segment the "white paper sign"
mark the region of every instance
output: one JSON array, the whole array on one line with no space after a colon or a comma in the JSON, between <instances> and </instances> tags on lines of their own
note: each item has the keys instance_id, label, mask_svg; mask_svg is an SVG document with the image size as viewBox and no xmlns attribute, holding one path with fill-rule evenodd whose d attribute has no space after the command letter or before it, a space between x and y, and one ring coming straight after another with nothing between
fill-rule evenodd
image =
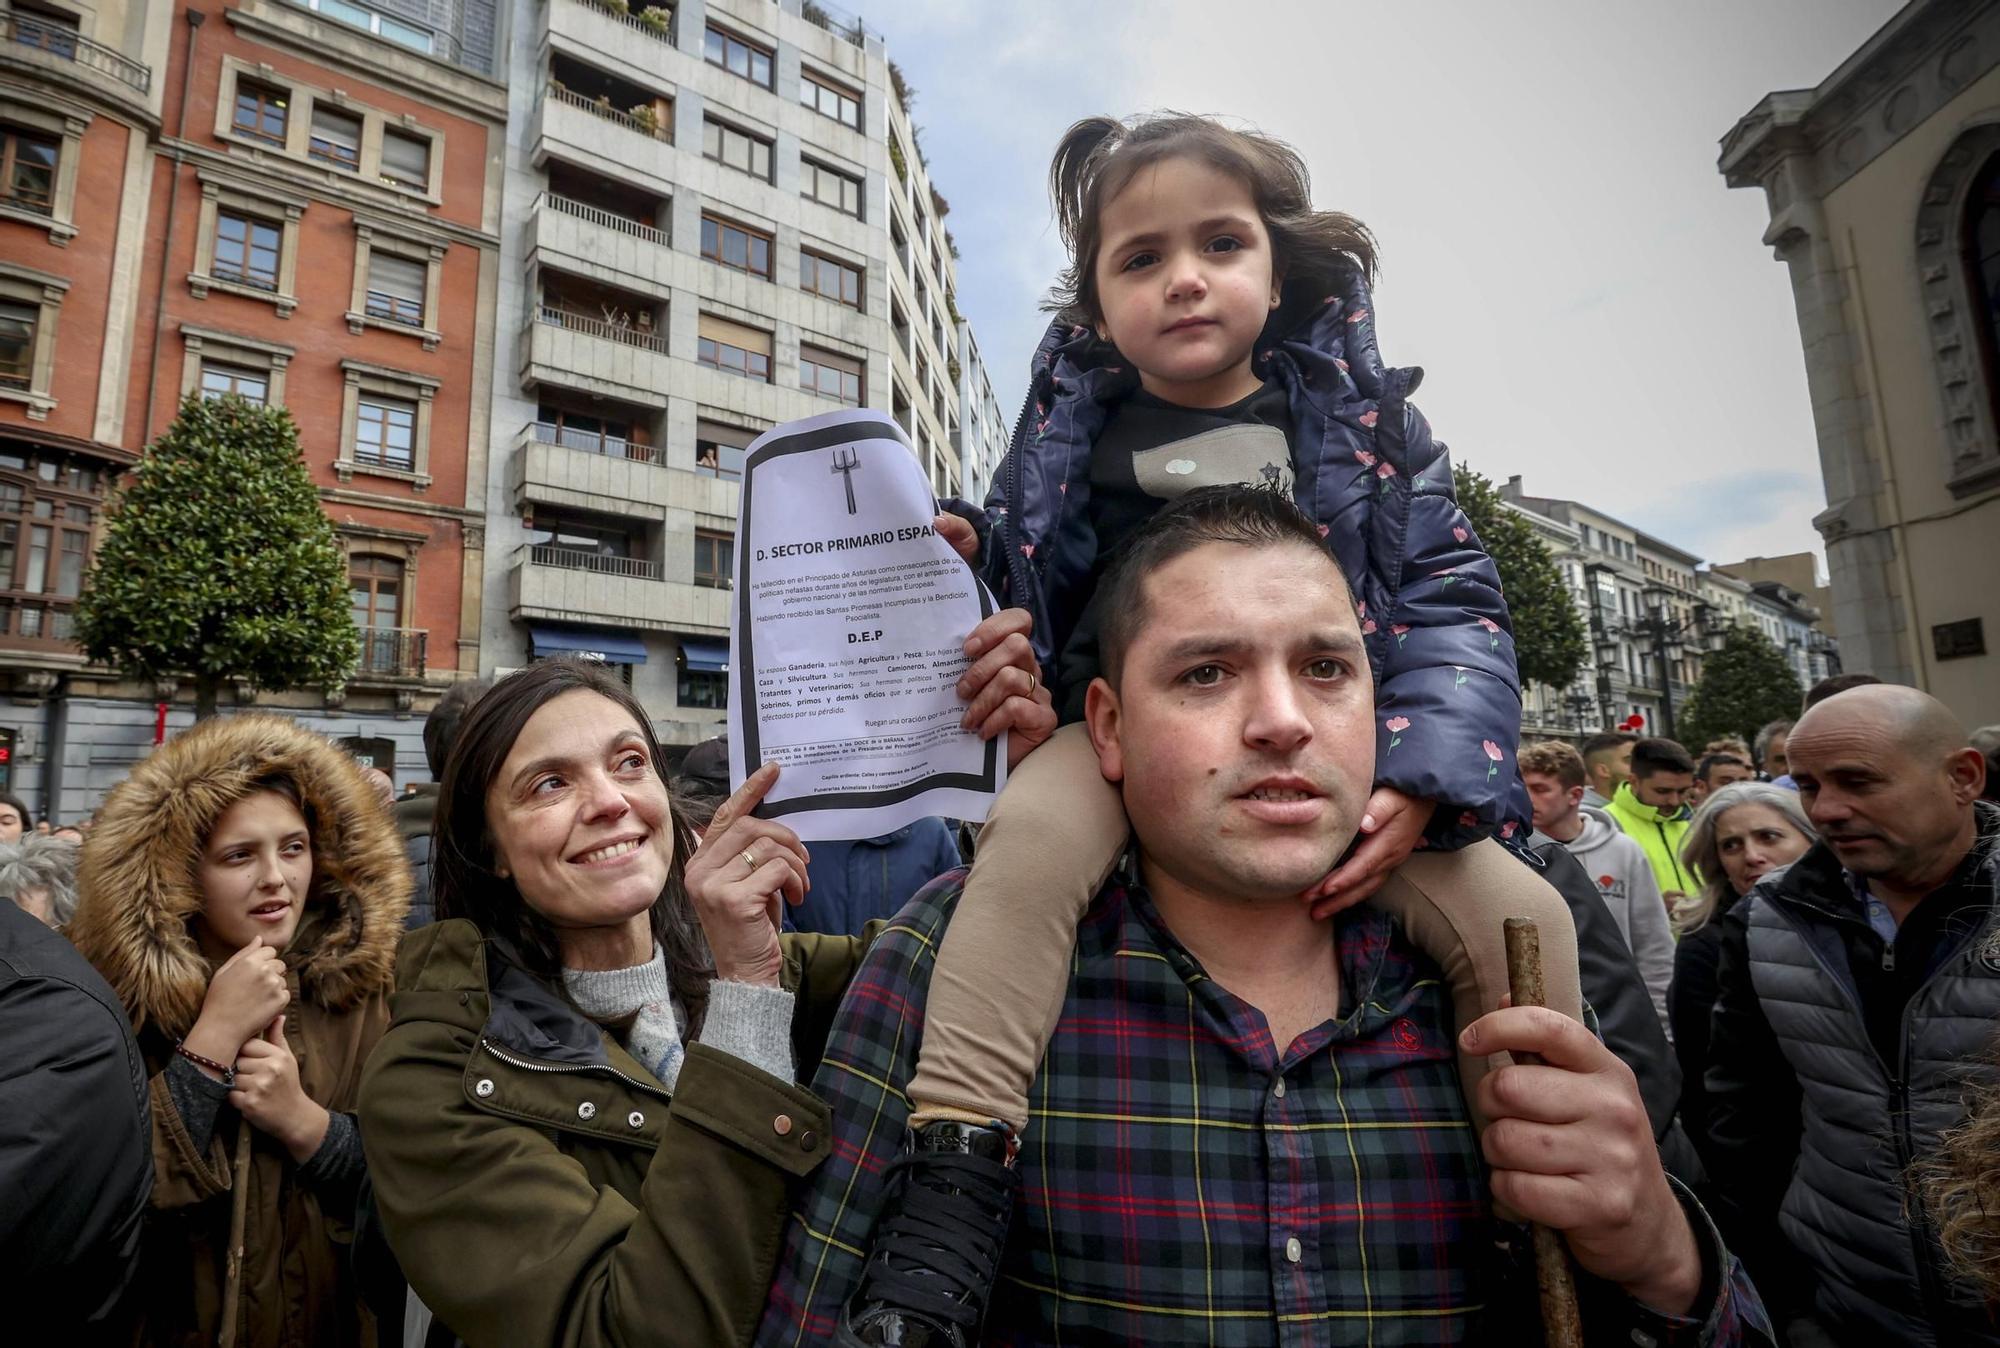
<instances>
[{"instance_id":1,"label":"white paper sign","mask_svg":"<svg viewBox=\"0 0 2000 1348\"><path fill-rule=\"evenodd\" d=\"M966 709L955 688L968 665L962 642L996 604L981 582L932 527L936 501L900 427L885 412L864 409L819 415L777 427L749 446L743 471L731 629L729 725L731 783L739 787L750 769L773 759L782 765L781 778L756 813L785 823L807 841L876 837L930 815L982 821L1006 777L1006 736L985 743L958 725Z\"/></svg>"}]
</instances>

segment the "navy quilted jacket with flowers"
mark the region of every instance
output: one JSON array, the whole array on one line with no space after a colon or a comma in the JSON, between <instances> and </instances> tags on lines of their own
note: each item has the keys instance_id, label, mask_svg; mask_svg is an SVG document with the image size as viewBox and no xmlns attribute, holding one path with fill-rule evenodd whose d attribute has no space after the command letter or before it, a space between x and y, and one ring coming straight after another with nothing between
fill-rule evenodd
<instances>
[{"instance_id":1,"label":"navy quilted jacket with flowers","mask_svg":"<svg viewBox=\"0 0 2000 1348\"><path fill-rule=\"evenodd\" d=\"M1423 376L1419 368L1386 368L1377 349L1371 299L1364 279L1355 275L1333 296L1287 292L1255 357L1259 374L1287 389L1294 426L1293 462L1296 501L1327 537L1359 600L1377 689L1378 782L1440 803L1427 836L1432 845L1455 846L1487 833L1515 836L1529 809L1513 758L1522 711L1511 625L1495 568L1456 503L1448 454L1408 397ZM1084 606L1098 544L1088 510L1090 450L1116 403L1138 387L1138 378L1113 348L1083 327L1052 324L1034 355L1028 401L987 507L986 580L1003 602L1033 613L1035 654L1048 673Z\"/></svg>"}]
</instances>

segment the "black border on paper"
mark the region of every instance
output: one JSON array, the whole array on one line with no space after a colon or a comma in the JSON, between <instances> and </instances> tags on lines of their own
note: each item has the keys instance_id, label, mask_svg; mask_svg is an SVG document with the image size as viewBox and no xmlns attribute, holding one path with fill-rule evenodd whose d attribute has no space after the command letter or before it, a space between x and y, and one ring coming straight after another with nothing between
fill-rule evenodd
<instances>
[{"instance_id":1,"label":"black border on paper","mask_svg":"<svg viewBox=\"0 0 2000 1348\"><path fill-rule=\"evenodd\" d=\"M893 790L819 794L783 801L765 800L753 813L761 818L831 809L863 809L894 804L931 790L956 789L991 792L997 788L999 738L986 741L983 767L978 773L937 773ZM778 437L747 454L743 472L739 522L750 519L754 467L770 459L832 447L890 440L910 449L899 425L885 415L878 422L854 421ZM737 574L738 631L742 639L737 661L746 771L754 771L762 762L755 670L756 661L750 611L752 552L748 527L739 527ZM995 608L991 594L973 577L982 619L991 616Z\"/></svg>"}]
</instances>

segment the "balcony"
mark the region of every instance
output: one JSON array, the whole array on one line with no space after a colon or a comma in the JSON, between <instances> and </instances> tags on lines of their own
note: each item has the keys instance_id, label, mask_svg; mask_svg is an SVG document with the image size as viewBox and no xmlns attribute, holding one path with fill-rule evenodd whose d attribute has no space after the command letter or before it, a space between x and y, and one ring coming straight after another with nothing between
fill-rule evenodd
<instances>
[{"instance_id":1,"label":"balcony","mask_svg":"<svg viewBox=\"0 0 2000 1348\"><path fill-rule=\"evenodd\" d=\"M660 465L661 451L656 447L635 444L620 437L595 434L539 421L525 426L517 438L511 483L516 503L546 504L621 516L639 515L657 520L669 503L669 473Z\"/></svg>"},{"instance_id":2,"label":"balcony","mask_svg":"<svg viewBox=\"0 0 2000 1348\"><path fill-rule=\"evenodd\" d=\"M15 11L0 12L0 69L27 69L40 76L141 109L150 109L151 68L104 44L85 37L74 28Z\"/></svg>"},{"instance_id":3,"label":"balcony","mask_svg":"<svg viewBox=\"0 0 2000 1348\"><path fill-rule=\"evenodd\" d=\"M543 382L651 407L659 407L669 391L669 367L666 335L650 326L592 316L564 306L543 303L523 331L521 375L524 386Z\"/></svg>"},{"instance_id":4,"label":"balcony","mask_svg":"<svg viewBox=\"0 0 2000 1348\"><path fill-rule=\"evenodd\" d=\"M52 654L79 655L74 642L74 599L39 596L10 595L0 598L0 646L11 651L38 651Z\"/></svg>"},{"instance_id":5,"label":"balcony","mask_svg":"<svg viewBox=\"0 0 2000 1348\"><path fill-rule=\"evenodd\" d=\"M619 7L602 0L558 0L549 9L550 32L595 52L621 61L640 63L659 60L659 47L673 47L673 14L672 7L629 4Z\"/></svg>"},{"instance_id":6,"label":"balcony","mask_svg":"<svg viewBox=\"0 0 2000 1348\"><path fill-rule=\"evenodd\" d=\"M623 179L640 178L666 197L682 176L673 142L671 118L643 121L607 95L601 99L569 86L563 79L552 80L540 105L530 140L533 160L539 167L554 159L590 166Z\"/></svg>"},{"instance_id":7,"label":"balcony","mask_svg":"<svg viewBox=\"0 0 2000 1348\"><path fill-rule=\"evenodd\" d=\"M672 287L675 260L667 232L607 209L552 192L544 192L537 200L528 242L529 249L566 267L607 280L632 280L662 288Z\"/></svg>"},{"instance_id":8,"label":"balcony","mask_svg":"<svg viewBox=\"0 0 2000 1348\"><path fill-rule=\"evenodd\" d=\"M360 656L354 676L356 682L423 678L427 667L427 629L375 628L360 628Z\"/></svg>"},{"instance_id":9,"label":"balcony","mask_svg":"<svg viewBox=\"0 0 2000 1348\"><path fill-rule=\"evenodd\" d=\"M509 578L510 616L517 620L551 620L604 625L632 630L676 631L720 636L727 633L729 592L662 580L662 564L647 559L606 557L590 552L544 544L525 544L516 551Z\"/></svg>"}]
</instances>

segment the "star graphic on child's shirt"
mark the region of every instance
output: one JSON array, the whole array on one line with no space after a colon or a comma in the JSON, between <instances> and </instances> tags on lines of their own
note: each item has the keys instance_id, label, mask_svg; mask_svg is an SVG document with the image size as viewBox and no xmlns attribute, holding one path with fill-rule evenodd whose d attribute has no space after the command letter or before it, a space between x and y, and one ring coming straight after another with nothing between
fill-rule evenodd
<instances>
[{"instance_id":1,"label":"star graphic on child's shirt","mask_svg":"<svg viewBox=\"0 0 2000 1348\"><path fill-rule=\"evenodd\" d=\"M1278 465L1267 462L1261 470L1261 475L1266 482L1274 485L1279 482L1282 470Z\"/></svg>"}]
</instances>

